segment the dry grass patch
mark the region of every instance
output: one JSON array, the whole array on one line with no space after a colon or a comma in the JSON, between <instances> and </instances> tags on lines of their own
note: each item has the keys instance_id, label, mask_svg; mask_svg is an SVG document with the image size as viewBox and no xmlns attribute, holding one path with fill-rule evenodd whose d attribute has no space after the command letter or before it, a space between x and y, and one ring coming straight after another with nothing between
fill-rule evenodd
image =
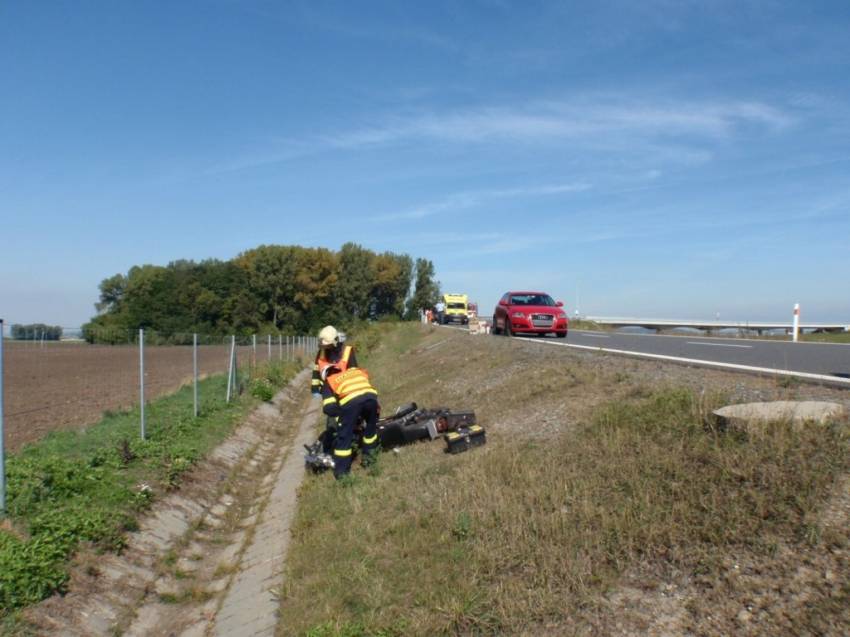
<instances>
[{"instance_id":1,"label":"dry grass patch","mask_svg":"<svg viewBox=\"0 0 850 637\"><path fill-rule=\"evenodd\" d=\"M714 399L687 389L653 389L589 369L581 359L558 376L544 372L559 369L555 362L545 359L520 387L506 371L504 380L462 383L458 366L471 357L459 340L428 349L448 332L440 329L405 354L401 328L395 328L368 361L376 377L386 372L392 398L476 408L484 425L503 408L515 414L551 408L573 384L592 396L594 415L542 438L505 426L488 431L489 445L458 456L446 456L440 443L420 444L382 455L377 466L338 485L325 476L309 480L302 489L282 597L282 634L331 635L537 634L610 633L647 630L637 614L628 615L613 593L626 584L647 602L664 595L663 585L688 585L673 602L651 607L649 613L670 613L681 630L724 634L742 630L737 608L720 601L755 596L763 580L728 579L729 557L778 569L788 549L793 555L847 555L847 526L824 527L820 513L838 478L848 471L848 430L840 425L797 430L780 422L762 435L718 432L705 419ZM790 604L762 616L761 631L817 632L825 626L848 627L846 575L835 587L806 586L808 605ZM515 351L514 340L490 339L479 344L492 350L492 359L523 367L535 354ZM836 574L844 561L834 556L831 563ZM807 608L818 608L818 621Z\"/></svg>"}]
</instances>

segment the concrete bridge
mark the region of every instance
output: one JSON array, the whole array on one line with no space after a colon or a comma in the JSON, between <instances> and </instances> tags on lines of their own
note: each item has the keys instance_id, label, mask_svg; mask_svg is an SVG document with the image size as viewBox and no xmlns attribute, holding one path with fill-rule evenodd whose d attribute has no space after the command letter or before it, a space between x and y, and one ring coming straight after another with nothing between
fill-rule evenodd
<instances>
[{"instance_id":1,"label":"concrete bridge","mask_svg":"<svg viewBox=\"0 0 850 637\"><path fill-rule=\"evenodd\" d=\"M663 319L634 318L624 317L602 317L586 316L581 318L603 326L620 327L640 327L651 330L659 331L663 329L684 328L694 328L710 332L725 329L736 329L740 331L756 331L760 336L764 331L777 330L784 330L788 335L792 332L793 324L789 322L697 320ZM850 331L850 324L844 323L824 323L800 322L799 326L800 332L845 332Z\"/></svg>"}]
</instances>

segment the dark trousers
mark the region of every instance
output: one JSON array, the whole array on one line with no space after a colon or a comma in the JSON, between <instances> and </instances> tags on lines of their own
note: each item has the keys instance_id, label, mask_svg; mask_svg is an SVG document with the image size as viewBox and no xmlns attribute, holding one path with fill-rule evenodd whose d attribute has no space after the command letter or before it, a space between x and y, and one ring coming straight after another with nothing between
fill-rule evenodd
<instances>
[{"instance_id":1,"label":"dark trousers","mask_svg":"<svg viewBox=\"0 0 850 637\"><path fill-rule=\"evenodd\" d=\"M350 472L353 457L352 448L355 426L362 416L365 426L362 450L364 459L371 458L377 447L377 427L378 403L375 395L365 395L356 398L342 406L342 414L340 418L340 426L334 442L334 476L338 478Z\"/></svg>"},{"instance_id":2,"label":"dark trousers","mask_svg":"<svg viewBox=\"0 0 850 637\"><path fill-rule=\"evenodd\" d=\"M334 443L339 425L336 417L327 416L326 421L326 426L325 431L321 434L322 446L323 453L331 454L333 451Z\"/></svg>"}]
</instances>

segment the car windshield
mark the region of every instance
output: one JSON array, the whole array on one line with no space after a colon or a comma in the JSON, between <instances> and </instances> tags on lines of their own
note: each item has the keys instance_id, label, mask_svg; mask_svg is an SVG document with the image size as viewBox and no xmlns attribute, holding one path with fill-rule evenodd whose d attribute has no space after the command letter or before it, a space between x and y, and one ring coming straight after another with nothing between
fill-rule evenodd
<instances>
[{"instance_id":1,"label":"car windshield","mask_svg":"<svg viewBox=\"0 0 850 637\"><path fill-rule=\"evenodd\" d=\"M465 305L463 303L459 302L451 302L447 304L448 309L465 309Z\"/></svg>"},{"instance_id":2,"label":"car windshield","mask_svg":"<svg viewBox=\"0 0 850 637\"><path fill-rule=\"evenodd\" d=\"M512 305L547 306L555 308L556 304L550 295L543 294L528 294L526 295L512 295L510 301L511 306Z\"/></svg>"}]
</instances>

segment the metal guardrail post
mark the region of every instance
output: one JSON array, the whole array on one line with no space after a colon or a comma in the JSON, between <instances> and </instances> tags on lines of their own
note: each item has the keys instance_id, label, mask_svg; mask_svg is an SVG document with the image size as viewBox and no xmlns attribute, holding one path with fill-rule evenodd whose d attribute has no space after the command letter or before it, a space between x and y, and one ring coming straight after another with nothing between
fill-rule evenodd
<instances>
[{"instance_id":1,"label":"metal guardrail post","mask_svg":"<svg viewBox=\"0 0 850 637\"><path fill-rule=\"evenodd\" d=\"M271 363L272 355L272 337L270 333L268 336L267 334L267 354L268 352L267 361L269 363Z\"/></svg>"},{"instance_id":2,"label":"metal guardrail post","mask_svg":"<svg viewBox=\"0 0 850 637\"><path fill-rule=\"evenodd\" d=\"M193 411L194 417L198 417L199 412L198 395L198 336L196 332L193 335Z\"/></svg>"},{"instance_id":3,"label":"metal guardrail post","mask_svg":"<svg viewBox=\"0 0 850 637\"><path fill-rule=\"evenodd\" d=\"M4 324L3 319L0 319L0 516L4 516L6 509L6 491L5 468L4 426L3 398L4 392L3 378L4 372L4 356L3 358L4 336L3 332Z\"/></svg>"},{"instance_id":4,"label":"metal guardrail post","mask_svg":"<svg viewBox=\"0 0 850 637\"><path fill-rule=\"evenodd\" d=\"M145 382L144 359L144 329L139 329L139 358L140 380L140 432L142 441L146 439L145 399Z\"/></svg>"},{"instance_id":5,"label":"metal guardrail post","mask_svg":"<svg viewBox=\"0 0 850 637\"><path fill-rule=\"evenodd\" d=\"M235 347L235 334L231 338L231 348L228 369L228 377L226 397L226 402L230 403L234 382Z\"/></svg>"}]
</instances>

